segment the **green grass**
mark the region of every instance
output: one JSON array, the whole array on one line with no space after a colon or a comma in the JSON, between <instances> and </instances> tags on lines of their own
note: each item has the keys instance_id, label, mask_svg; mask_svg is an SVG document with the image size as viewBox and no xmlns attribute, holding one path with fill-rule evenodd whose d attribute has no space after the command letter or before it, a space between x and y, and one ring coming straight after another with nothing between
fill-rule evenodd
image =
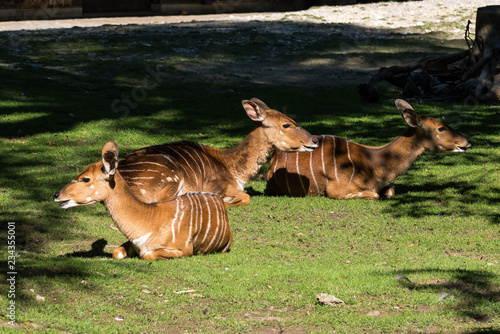
<instances>
[{"instance_id":1,"label":"green grass","mask_svg":"<svg viewBox=\"0 0 500 334\"><path fill-rule=\"evenodd\" d=\"M8 284L0 287L0 311L2 331L93 333L170 333L193 332L218 333L268 333L272 332L323 333L491 333L500 330L500 238L499 227L500 208L500 116L498 108L460 104L412 103L418 113L443 119L472 139L473 147L464 154L422 155L407 173L396 179L396 196L389 200L373 201L275 197L265 194L265 167L246 189L253 195L251 205L228 210L235 241L230 253L153 262L136 259L111 260L112 249L125 241L102 205L60 210L51 196L89 164L98 161L103 143L112 139L118 143L121 156L139 147L183 139L220 147L232 146L242 140L252 127L239 102L255 96L279 110L284 110L313 134L335 134L369 145L383 145L403 131L405 124L391 100L367 106L352 87L329 89L260 86L246 83L228 85L182 80L173 66L176 61L211 61L228 57L238 62L252 50L269 51L267 42L277 41L279 36L264 33L257 41L253 29L234 30L230 38L226 32L212 31L209 42L197 44L197 52L176 59L166 56L172 50L199 37L199 32L175 27L165 34L148 34L140 28L105 28L105 34L96 40L92 32L77 28L60 34L55 41L50 32L1 34L0 69L0 194L2 230L0 248L2 272L8 272L7 222L15 222L16 264L15 299L8 298ZM126 113L113 111L112 102L140 87L147 66L154 68L158 64L173 77L165 80ZM454 46L444 47L416 37L392 51L394 42L367 41L365 48L380 58L390 48L395 59L408 57L412 43L420 50L411 57L435 50L446 53ZM299 46L281 57L315 57L321 53L335 53L344 40L333 41L325 36L314 41L303 36L309 49ZM315 299L319 293L331 293L347 303L337 307L321 305ZM16 301L16 328L9 327L7 306L11 299Z\"/></svg>"}]
</instances>

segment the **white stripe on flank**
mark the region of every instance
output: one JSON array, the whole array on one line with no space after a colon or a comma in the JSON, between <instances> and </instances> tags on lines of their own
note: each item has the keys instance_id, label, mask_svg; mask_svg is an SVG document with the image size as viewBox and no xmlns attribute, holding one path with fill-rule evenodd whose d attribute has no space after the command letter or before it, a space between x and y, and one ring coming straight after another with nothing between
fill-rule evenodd
<instances>
[{"instance_id":1,"label":"white stripe on flank","mask_svg":"<svg viewBox=\"0 0 500 334\"><path fill-rule=\"evenodd\" d=\"M194 247L199 235L201 232L201 224L199 228L198 225L198 220L202 220L199 218L202 217L201 204L199 198L199 196L194 196L193 198L194 206L195 210L196 208L196 212L194 216L195 221L195 236L192 241Z\"/></svg>"},{"instance_id":2,"label":"white stripe on flank","mask_svg":"<svg viewBox=\"0 0 500 334\"><path fill-rule=\"evenodd\" d=\"M214 197L214 201L215 209L217 213L217 224L222 224L222 229L219 234L219 239L215 245L214 244L214 249L216 250L221 248L224 241L224 237L226 234L226 224L224 220L224 213L221 208L220 206L221 204L219 199L215 198Z\"/></svg>"},{"instance_id":3,"label":"white stripe on flank","mask_svg":"<svg viewBox=\"0 0 500 334\"><path fill-rule=\"evenodd\" d=\"M178 225L177 232L179 235L181 231L181 225L182 227L185 212L184 207L184 201L182 197L179 197L180 202L181 200L180 212L181 210L181 215L178 221Z\"/></svg>"},{"instance_id":4,"label":"white stripe on flank","mask_svg":"<svg viewBox=\"0 0 500 334\"><path fill-rule=\"evenodd\" d=\"M335 177L337 181L338 185L339 183L338 175L337 171L336 156L336 137L334 136L332 136L333 142L333 154L335 170Z\"/></svg>"},{"instance_id":5,"label":"white stripe on flank","mask_svg":"<svg viewBox=\"0 0 500 334\"><path fill-rule=\"evenodd\" d=\"M211 240L207 246L205 250L207 251L205 252L210 252L212 245L217 237L220 225L219 215L218 210L214 210L216 211L216 222L217 224L216 229L213 236ZM208 196L207 194L207 197L209 197L213 203L215 208L216 205L213 196ZM209 210L210 213L212 210L207 200L207 207ZM209 232L211 231L207 231L207 235Z\"/></svg>"},{"instance_id":6,"label":"white stripe on flank","mask_svg":"<svg viewBox=\"0 0 500 334\"><path fill-rule=\"evenodd\" d=\"M205 243L205 241L210 231L211 225L211 210L210 210L208 202L206 197L204 196L205 203L207 207L208 211L208 218L207 220L208 224L206 227L206 232L201 242L201 247L202 245L202 248Z\"/></svg>"},{"instance_id":7,"label":"white stripe on flank","mask_svg":"<svg viewBox=\"0 0 500 334\"><path fill-rule=\"evenodd\" d=\"M167 152L163 151L158 151L161 153L160 156L165 159L169 161L170 163L174 165L177 170L179 168L176 162L171 158Z\"/></svg>"},{"instance_id":8,"label":"white stripe on flank","mask_svg":"<svg viewBox=\"0 0 500 334\"><path fill-rule=\"evenodd\" d=\"M164 153L161 156L166 159L170 162L175 166L175 169L179 169L179 165L184 171L184 175L187 175L187 170L184 168L183 164L178 164L173 160L172 159L165 151L159 151L159 152ZM174 172L176 171L172 170L173 173L176 173Z\"/></svg>"},{"instance_id":9,"label":"white stripe on flank","mask_svg":"<svg viewBox=\"0 0 500 334\"><path fill-rule=\"evenodd\" d=\"M315 173L313 169L312 163L313 153L315 151L311 151L310 154L310 158L309 165L311 173L311 175L316 186L318 196L319 194L320 196L320 192L318 184L315 177ZM307 195L307 193L304 194Z\"/></svg>"},{"instance_id":10,"label":"white stripe on flank","mask_svg":"<svg viewBox=\"0 0 500 334\"><path fill-rule=\"evenodd\" d=\"M200 174L203 175L203 171L205 170L205 165L204 167L203 159L198 152L198 150L194 147L190 146L191 150L194 152L197 157L197 159L193 159L197 164L200 170ZM200 162L201 164L201 166L197 163Z\"/></svg>"},{"instance_id":11,"label":"white stripe on flank","mask_svg":"<svg viewBox=\"0 0 500 334\"><path fill-rule=\"evenodd\" d=\"M195 163L200 171L200 175L201 175L203 170L202 169L198 162L198 160L194 158L185 147L181 147L181 148Z\"/></svg>"},{"instance_id":12,"label":"white stripe on flank","mask_svg":"<svg viewBox=\"0 0 500 334\"><path fill-rule=\"evenodd\" d=\"M179 199L180 199L179 197L176 201L176 211L173 220L171 224L172 239L172 243L175 243L175 224L177 220L179 211Z\"/></svg>"},{"instance_id":13,"label":"white stripe on flank","mask_svg":"<svg viewBox=\"0 0 500 334\"><path fill-rule=\"evenodd\" d=\"M306 190L302 180L302 178L300 174L299 165L299 155L298 153L294 153L296 156L296 169L297 177L298 177L303 191L305 195L307 194L307 190Z\"/></svg>"},{"instance_id":14,"label":"white stripe on flank","mask_svg":"<svg viewBox=\"0 0 500 334\"><path fill-rule=\"evenodd\" d=\"M354 175L355 173L355 166L350 156L349 146L349 142L348 140L344 140L346 141L347 150L347 154L350 161L352 165L353 170L352 171L351 177L349 183L351 183Z\"/></svg>"},{"instance_id":15,"label":"white stripe on flank","mask_svg":"<svg viewBox=\"0 0 500 334\"><path fill-rule=\"evenodd\" d=\"M128 163L123 167L126 167L139 164L151 164L160 166L165 167L165 166L159 163L153 162L149 162L145 161L147 162L140 162ZM121 170L120 171L121 173Z\"/></svg>"},{"instance_id":16,"label":"white stripe on flank","mask_svg":"<svg viewBox=\"0 0 500 334\"><path fill-rule=\"evenodd\" d=\"M288 173L285 173L285 182L288 190L288 194L291 195L290 185L289 184L288 177ZM285 169L286 170L287 163L286 165L288 154L283 154L285 158L284 164L283 165Z\"/></svg>"},{"instance_id":17,"label":"white stripe on flank","mask_svg":"<svg viewBox=\"0 0 500 334\"><path fill-rule=\"evenodd\" d=\"M279 155L275 153L276 158L276 162L274 166L273 172L273 176L275 174L278 167L279 160L278 156L279 158Z\"/></svg>"},{"instance_id":18,"label":"white stripe on flank","mask_svg":"<svg viewBox=\"0 0 500 334\"><path fill-rule=\"evenodd\" d=\"M172 147L171 149L175 152L184 160L186 164L191 170L195 179L196 183L199 184L197 176L194 170L186 158ZM183 168L183 169L185 168L181 165Z\"/></svg>"},{"instance_id":19,"label":"white stripe on flank","mask_svg":"<svg viewBox=\"0 0 500 334\"><path fill-rule=\"evenodd\" d=\"M188 237L186 240L185 247L187 248L192 239L193 229L193 215L194 209L193 202L191 196L187 196L188 199L190 203L189 207L190 209L190 215L189 230Z\"/></svg>"},{"instance_id":20,"label":"white stripe on flank","mask_svg":"<svg viewBox=\"0 0 500 334\"><path fill-rule=\"evenodd\" d=\"M218 247L219 250L225 244L226 240L225 241L225 236L230 234L230 227L227 221L226 210L226 208L224 204L220 201L218 201L219 210L221 217L221 222L223 225L223 229Z\"/></svg>"},{"instance_id":21,"label":"white stripe on flank","mask_svg":"<svg viewBox=\"0 0 500 334\"><path fill-rule=\"evenodd\" d=\"M199 144L198 145L204 153L207 159L209 167L208 165L208 167L209 171L210 169L214 170L216 169L215 166L214 162L212 160L212 156L209 155L206 151L203 145ZM209 166L212 165L213 165L213 167Z\"/></svg>"},{"instance_id":22,"label":"white stripe on flank","mask_svg":"<svg viewBox=\"0 0 500 334\"><path fill-rule=\"evenodd\" d=\"M178 184L177 192L176 192L175 196L179 196L179 195L184 193L183 188L184 182L184 178L182 178Z\"/></svg>"},{"instance_id":23,"label":"white stripe on flank","mask_svg":"<svg viewBox=\"0 0 500 334\"><path fill-rule=\"evenodd\" d=\"M210 209L208 205L208 202L206 197L203 197L204 200L208 210L208 217L207 221L208 221L207 229L204 236L203 237L202 241L201 239L201 244L204 245L207 238L208 234L210 231L210 227L212 220Z\"/></svg>"},{"instance_id":24,"label":"white stripe on flank","mask_svg":"<svg viewBox=\"0 0 500 334\"><path fill-rule=\"evenodd\" d=\"M326 140L325 135L322 135L322 147L321 154L322 168L323 174L326 180L325 188L327 188L329 180L327 175L326 172L325 164L324 159L324 149L326 145ZM319 193L318 194L319 196Z\"/></svg>"}]
</instances>

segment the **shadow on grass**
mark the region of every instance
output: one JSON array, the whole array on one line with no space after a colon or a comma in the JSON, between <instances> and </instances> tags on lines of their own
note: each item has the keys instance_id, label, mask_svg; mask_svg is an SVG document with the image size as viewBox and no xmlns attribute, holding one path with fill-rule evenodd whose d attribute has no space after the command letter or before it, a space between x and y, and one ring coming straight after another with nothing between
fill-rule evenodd
<instances>
[{"instance_id":1,"label":"shadow on grass","mask_svg":"<svg viewBox=\"0 0 500 334\"><path fill-rule=\"evenodd\" d=\"M80 251L69 253L62 256L67 257L76 257L85 258L104 257L111 258L112 256L113 255L107 252L104 252L104 249L108 243L107 240L101 238L97 240L91 244L91 249L88 251Z\"/></svg>"},{"instance_id":2,"label":"shadow on grass","mask_svg":"<svg viewBox=\"0 0 500 334\"><path fill-rule=\"evenodd\" d=\"M443 45L442 39L431 35L408 35L395 33L390 30L368 29L356 25L271 22L267 24L218 22L191 23L120 27L115 30L108 27L0 33L0 44L6 47L0 51L0 59L5 65L0 68L0 101L16 101L0 111L5 115L16 113L40 113L36 119L20 119L14 126L3 129L2 137L19 138L49 131L53 132L71 129L82 121L119 118L127 115L142 116L158 110L164 101L181 110L196 103L201 90L219 94L217 83L225 84L224 92L233 85L261 87L278 85L307 86L318 80L318 70L333 70L364 75L377 71L372 62L384 64L403 59L418 59L430 53L448 53L457 51L457 47ZM340 32L356 28L364 38L354 41L351 36L343 36ZM364 67L349 64L349 58L369 59ZM284 71L289 68L302 70L297 73L275 74L276 65ZM270 66L270 70L253 76L252 68L262 68ZM175 100L178 94L192 97L183 101ZM337 84L341 75L332 78L332 84ZM325 58L331 65L325 66ZM386 52L387 47L393 52ZM207 110L214 109L207 105Z\"/></svg>"},{"instance_id":3,"label":"shadow on grass","mask_svg":"<svg viewBox=\"0 0 500 334\"><path fill-rule=\"evenodd\" d=\"M418 218L435 215L460 215L464 216L473 215L483 218L491 224L500 224L500 187L496 186L494 172L484 171L471 172L468 167L460 173L455 172L451 175L428 175L424 180L420 180L418 185L406 185L396 181L396 196L386 202L389 203L390 213L396 217L407 216ZM458 164L462 163L470 167L479 166L486 161L483 155L472 153L466 153L460 157ZM432 157L433 163L452 168L456 166L450 159L445 159L449 162L442 162L443 158Z\"/></svg>"},{"instance_id":4,"label":"shadow on grass","mask_svg":"<svg viewBox=\"0 0 500 334\"><path fill-rule=\"evenodd\" d=\"M448 270L436 268L424 269L414 270L405 270L394 272L391 275L396 275L401 286L413 291L420 292L434 293L440 297L436 297L436 302L441 302L448 298L455 298L459 300L454 309L457 315L464 318L472 319L478 322L486 322L498 316L498 314L488 314L483 311L485 309L493 310L498 308L498 303L500 303L500 288L492 282L497 276L490 272L482 270L468 270L458 269ZM425 273L429 273L439 278L425 282L417 282L412 276L417 276ZM439 279L440 275L453 277L449 280ZM491 305L497 303L496 307Z\"/></svg>"}]
</instances>

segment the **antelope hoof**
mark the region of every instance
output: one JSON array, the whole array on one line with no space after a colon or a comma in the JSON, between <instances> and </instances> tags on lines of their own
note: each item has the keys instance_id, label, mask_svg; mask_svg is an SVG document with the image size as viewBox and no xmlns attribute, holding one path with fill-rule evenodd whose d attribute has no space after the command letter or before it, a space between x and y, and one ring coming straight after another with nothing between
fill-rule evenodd
<instances>
[{"instance_id":1,"label":"antelope hoof","mask_svg":"<svg viewBox=\"0 0 500 334\"><path fill-rule=\"evenodd\" d=\"M137 254L136 250L134 248L133 244L129 241L126 242L120 246L114 249L112 257L114 258L112 259L120 259L128 257L136 256Z\"/></svg>"},{"instance_id":2,"label":"antelope hoof","mask_svg":"<svg viewBox=\"0 0 500 334\"><path fill-rule=\"evenodd\" d=\"M363 191L365 192L351 193L349 194L344 198L349 199L363 198L368 199L379 199L379 195L375 192L367 191Z\"/></svg>"},{"instance_id":3,"label":"antelope hoof","mask_svg":"<svg viewBox=\"0 0 500 334\"><path fill-rule=\"evenodd\" d=\"M116 248L115 248L113 252L112 257L114 259L121 259L127 257L127 252L125 248L121 246Z\"/></svg>"},{"instance_id":4,"label":"antelope hoof","mask_svg":"<svg viewBox=\"0 0 500 334\"><path fill-rule=\"evenodd\" d=\"M243 193L239 195L241 196L230 196L224 197L224 203L226 207L239 206L249 205L250 201L250 197L247 193Z\"/></svg>"},{"instance_id":5,"label":"antelope hoof","mask_svg":"<svg viewBox=\"0 0 500 334\"><path fill-rule=\"evenodd\" d=\"M387 198L391 198L395 196L395 192L394 188L390 187L392 188L389 188L385 191L384 196Z\"/></svg>"}]
</instances>

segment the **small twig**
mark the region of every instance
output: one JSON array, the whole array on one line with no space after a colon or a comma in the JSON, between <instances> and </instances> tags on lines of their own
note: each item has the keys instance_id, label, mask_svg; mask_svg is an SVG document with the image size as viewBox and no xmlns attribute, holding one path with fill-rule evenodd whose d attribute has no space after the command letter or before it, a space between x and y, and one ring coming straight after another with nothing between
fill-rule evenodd
<instances>
[{"instance_id":1,"label":"small twig","mask_svg":"<svg viewBox=\"0 0 500 334\"><path fill-rule=\"evenodd\" d=\"M466 26L465 33L465 40L468 46L469 51L472 47L470 43L469 44L469 40L472 44L473 42L473 41L470 37L470 26L471 22L469 19L468 22Z\"/></svg>"},{"instance_id":2,"label":"small twig","mask_svg":"<svg viewBox=\"0 0 500 334\"><path fill-rule=\"evenodd\" d=\"M195 292L197 290L191 289L187 290L177 291L173 291L174 294L178 294L191 293Z\"/></svg>"}]
</instances>

